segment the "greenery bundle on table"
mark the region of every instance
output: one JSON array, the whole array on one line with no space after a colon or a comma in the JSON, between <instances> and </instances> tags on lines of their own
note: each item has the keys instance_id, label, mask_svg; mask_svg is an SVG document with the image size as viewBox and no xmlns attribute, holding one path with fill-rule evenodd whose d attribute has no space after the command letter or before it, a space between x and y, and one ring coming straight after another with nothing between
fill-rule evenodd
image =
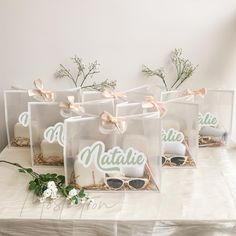
<instances>
[{"instance_id":1,"label":"greenery bundle on table","mask_svg":"<svg viewBox=\"0 0 236 236\"><path fill-rule=\"evenodd\" d=\"M71 185L65 185L65 178L63 175L59 175L55 173L39 174L31 169L32 168L26 168L17 163L13 163L8 161L2 160L0 160L0 162L9 164L18 167L19 172L24 173L25 173L31 176L32 180L30 181L28 186L28 190L31 191L39 198L40 202L43 202L47 200L55 200L59 198L60 197L64 197L73 204L80 204L89 203L89 204L93 202L84 191L84 189L77 190Z\"/></svg>"}]
</instances>

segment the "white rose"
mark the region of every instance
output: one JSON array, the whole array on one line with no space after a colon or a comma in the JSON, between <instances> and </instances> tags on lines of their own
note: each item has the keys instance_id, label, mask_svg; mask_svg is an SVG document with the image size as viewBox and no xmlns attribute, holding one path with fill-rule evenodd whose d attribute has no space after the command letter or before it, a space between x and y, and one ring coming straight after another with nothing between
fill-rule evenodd
<instances>
[{"instance_id":1,"label":"white rose","mask_svg":"<svg viewBox=\"0 0 236 236\"><path fill-rule=\"evenodd\" d=\"M52 192L50 189L46 189L43 193L43 197L46 198L50 197L52 193Z\"/></svg>"},{"instance_id":2,"label":"white rose","mask_svg":"<svg viewBox=\"0 0 236 236\"><path fill-rule=\"evenodd\" d=\"M40 203L41 203L45 202L45 198L44 197L40 197L42 198L39 198Z\"/></svg>"},{"instance_id":3,"label":"white rose","mask_svg":"<svg viewBox=\"0 0 236 236\"><path fill-rule=\"evenodd\" d=\"M49 181L47 184L47 188L50 189L54 189L52 190L57 189L56 185L54 181Z\"/></svg>"},{"instance_id":4,"label":"white rose","mask_svg":"<svg viewBox=\"0 0 236 236\"><path fill-rule=\"evenodd\" d=\"M76 189L74 187L73 189L69 191L68 195L70 195L67 197L71 198L77 195L78 193Z\"/></svg>"}]
</instances>

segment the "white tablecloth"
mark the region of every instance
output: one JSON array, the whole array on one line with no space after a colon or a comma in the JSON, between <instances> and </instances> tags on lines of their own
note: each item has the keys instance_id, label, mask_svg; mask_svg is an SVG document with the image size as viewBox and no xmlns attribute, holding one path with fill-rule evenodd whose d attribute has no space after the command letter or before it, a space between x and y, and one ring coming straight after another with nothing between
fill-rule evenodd
<instances>
[{"instance_id":1,"label":"white tablecloth","mask_svg":"<svg viewBox=\"0 0 236 236\"><path fill-rule=\"evenodd\" d=\"M65 200L61 199L53 203L39 203L35 197L26 190L30 179L26 174L19 173L15 167L0 162L0 235L40 235L44 234L57 235L133 235L157 235L165 236L170 235L181 236L236 235L236 149L214 148L208 149L200 149L198 160L198 167L194 169L163 169L162 174L162 180L161 193L120 192L110 193L90 193L95 202L92 206L69 206ZM6 149L0 155L0 159L17 162L25 166L30 166L30 153L28 149ZM63 167L34 167L33 169L39 173L54 172L63 174Z\"/></svg>"}]
</instances>

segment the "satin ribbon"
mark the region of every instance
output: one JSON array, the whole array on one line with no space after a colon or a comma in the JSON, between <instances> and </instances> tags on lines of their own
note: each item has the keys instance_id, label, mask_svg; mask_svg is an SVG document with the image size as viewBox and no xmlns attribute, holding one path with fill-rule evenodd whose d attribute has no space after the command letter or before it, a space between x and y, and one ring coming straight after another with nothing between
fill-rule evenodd
<instances>
[{"instance_id":1,"label":"satin ribbon","mask_svg":"<svg viewBox=\"0 0 236 236\"><path fill-rule=\"evenodd\" d=\"M117 98L124 99L127 97L124 93L120 92L117 92L113 90L109 89L105 89L102 94L104 97L108 98L112 98L119 99Z\"/></svg>"},{"instance_id":2,"label":"satin ribbon","mask_svg":"<svg viewBox=\"0 0 236 236\"><path fill-rule=\"evenodd\" d=\"M64 110L70 110L76 112L74 113L84 112L84 108L82 107L81 106L79 103L75 103L74 100L75 100L74 96L68 96L67 99L69 101L65 102L60 102L59 107L63 109Z\"/></svg>"},{"instance_id":3,"label":"satin ribbon","mask_svg":"<svg viewBox=\"0 0 236 236\"><path fill-rule=\"evenodd\" d=\"M118 117L115 117L113 116L108 112L105 111L100 114L100 117L102 121L102 125L104 126L110 124L116 125L115 126L121 133L125 131L126 125L125 121Z\"/></svg>"},{"instance_id":4,"label":"satin ribbon","mask_svg":"<svg viewBox=\"0 0 236 236\"><path fill-rule=\"evenodd\" d=\"M160 117L163 117L166 112L165 104L162 102L155 100L156 99L152 96L146 96L145 98L148 103L152 104L153 108L160 113Z\"/></svg>"},{"instance_id":5,"label":"satin ribbon","mask_svg":"<svg viewBox=\"0 0 236 236\"><path fill-rule=\"evenodd\" d=\"M28 90L28 94L29 96L33 96L38 100L42 100L37 98L42 98L43 101L54 101L54 93L50 91L46 90L43 88L43 84L41 80L42 79L38 79L34 81L34 83L35 89Z\"/></svg>"},{"instance_id":6,"label":"satin ribbon","mask_svg":"<svg viewBox=\"0 0 236 236\"><path fill-rule=\"evenodd\" d=\"M200 88L202 89L190 90L192 89L187 89L182 92L182 96L187 96L192 95L196 96L205 97L203 96L207 93L207 89L205 88Z\"/></svg>"}]
</instances>

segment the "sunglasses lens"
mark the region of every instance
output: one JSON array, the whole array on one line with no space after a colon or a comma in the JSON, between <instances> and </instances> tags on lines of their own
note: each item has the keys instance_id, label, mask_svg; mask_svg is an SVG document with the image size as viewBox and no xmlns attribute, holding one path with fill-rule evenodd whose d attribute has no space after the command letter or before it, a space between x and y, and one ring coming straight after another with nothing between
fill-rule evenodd
<instances>
[{"instance_id":1,"label":"sunglasses lens","mask_svg":"<svg viewBox=\"0 0 236 236\"><path fill-rule=\"evenodd\" d=\"M119 179L114 179L116 178L112 179L109 179L107 180L107 184L110 188L117 189L121 188L123 184L123 181Z\"/></svg>"},{"instance_id":2,"label":"sunglasses lens","mask_svg":"<svg viewBox=\"0 0 236 236\"><path fill-rule=\"evenodd\" d=\"M185 157L172 157L171 160L171 162L175 164L177 166L183 165L185 161Z\"/></svg>"},{"instance_id":3,"label":"sunglasses lens","mask_svg":"<svg viewBox=\"0 0 236 236\"><path fill-rule=\"evenodd\" d=\"M133 179L135 180L130 180L129 183L130 186L136 189L140 189L144 187L145 183L145 181L140 179Z\"/></svg>"}]
</instances>

